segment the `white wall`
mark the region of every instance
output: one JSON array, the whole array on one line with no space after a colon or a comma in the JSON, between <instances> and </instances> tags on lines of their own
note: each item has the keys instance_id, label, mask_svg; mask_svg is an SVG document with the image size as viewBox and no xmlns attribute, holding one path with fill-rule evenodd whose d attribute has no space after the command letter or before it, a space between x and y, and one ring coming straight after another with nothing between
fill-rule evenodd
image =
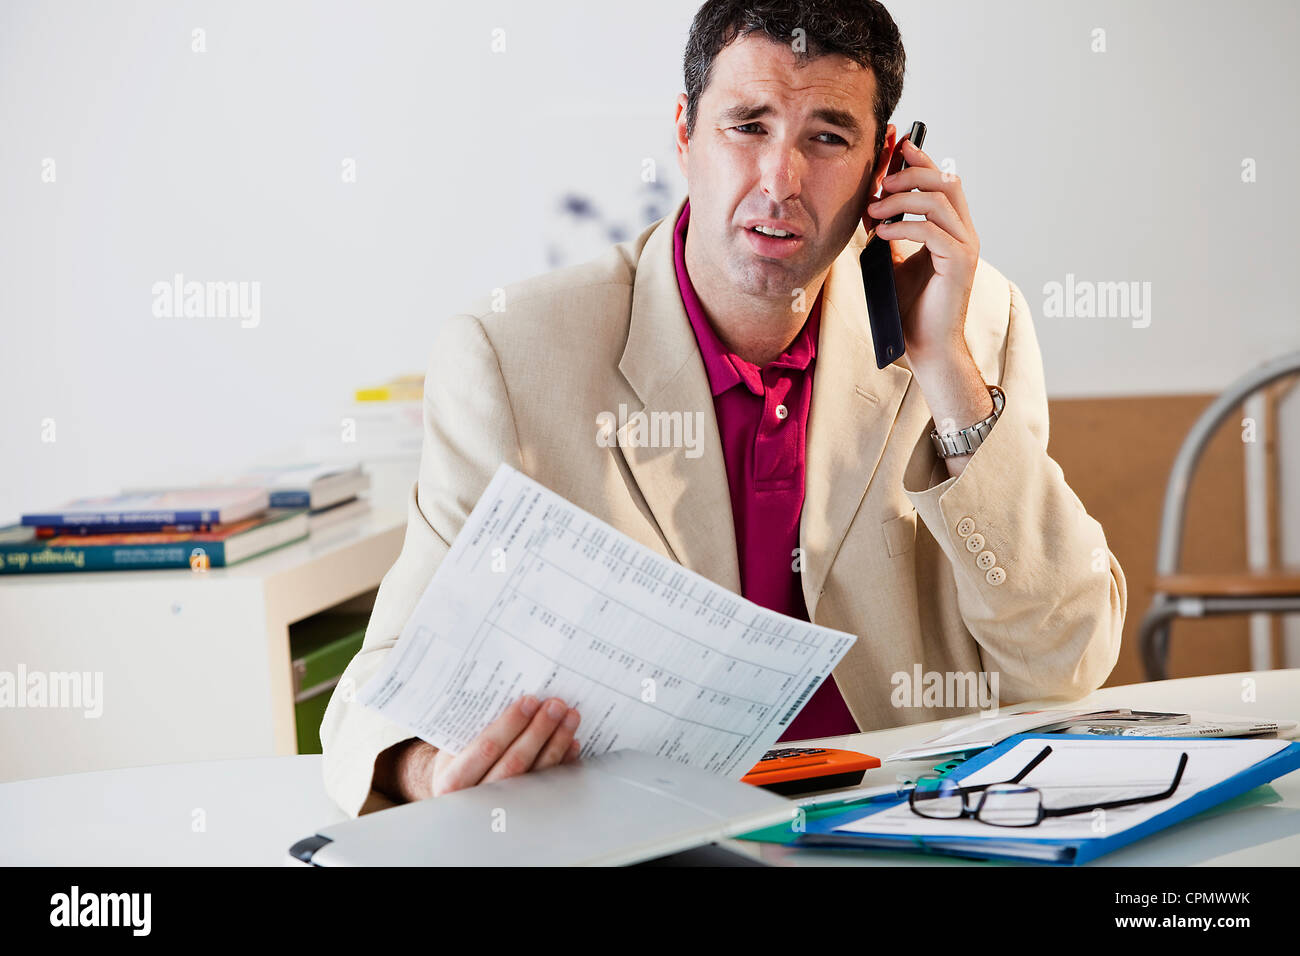
<instances>
[{"instance_id":1,"label":"white wall","mask_svg":"<svg viewBox=\"0 0 1300 956\"><path fill-rule=\"evenodd\" d=\"M42 504L150 481L199 480L334 431L353 388L405 371L420 371L440 319L500 284L547 269L552 246L566 262L585 257L609 238L555 212L565 193L586 194L628 235L645 225L648 204L675 199L685 190L672 156L670 122L694 0L653 4L381 2L64 2L5 0L0 9L0 342L5 384L0 434L0 522ZM894 0L910 63L897 125L926 120L932 156L952 159L964 180L985 257L1021 286L1035 310L1050 388L1056 396L1216 391L1252 364L1300 344L1292 287L1300 245L1296 175L1297 6L1288 2L980 2ZM261 323L242 329L237 319L158 319L152 313L152 285L179 272L191 279L260 282ZM1070 274L1084 280L1151 282L1152 321L1043 317L1043 284ZM642 159L655 159L665 191L653 196L641 181ZM1257 160L1258 182L1241 183L1243 158ZM356 158L357 182L342 182L343 158ZM206 30L206 53L191 52L193 28ZM1090 52L1096 27L1106 30L1107 53ZM496 27L505 29L506 52L489 49ZM41 182L44 159L55 160L56 182ZM43 420L54 419L56 442L41 441Z\"/></svg>"}]
</instances>

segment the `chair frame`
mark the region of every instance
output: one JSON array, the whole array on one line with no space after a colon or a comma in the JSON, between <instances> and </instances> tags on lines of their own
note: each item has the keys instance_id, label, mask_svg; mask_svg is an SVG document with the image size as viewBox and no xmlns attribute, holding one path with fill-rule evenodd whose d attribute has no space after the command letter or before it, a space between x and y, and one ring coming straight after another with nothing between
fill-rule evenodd
<instances>
[{"instance_id":1,"label":"chair frame","mask_svg":"<svg viewBox=\"0 0 1300 956\"><path fill-rule=\"evenodd\" d=\"M1300 350L1273 359L1232 383L1199 417L1184 440L1173 464L1166 488L1159 534L1156 567L1157 582L1177 574L1190 484L1200 457L1221 423L1251 395L1275 381L1300 372ZM1147 680L1166 680L1170 625L1174 619L1264 612L1277 613L1300 613L1300 594L1252 595L1173 595L1157 590L1140 626L1139 643Z\"/></svg>"}]
</instances>

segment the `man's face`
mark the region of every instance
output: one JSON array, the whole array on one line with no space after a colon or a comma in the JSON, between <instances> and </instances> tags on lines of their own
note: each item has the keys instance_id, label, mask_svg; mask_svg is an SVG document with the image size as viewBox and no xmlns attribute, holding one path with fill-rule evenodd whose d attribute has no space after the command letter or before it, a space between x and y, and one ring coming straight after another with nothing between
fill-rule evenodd
<instances>
[{"instance_id":1,"label":"man's face","mask_svg":"<svg viewBox=\"0 0 1300 956\"><path fill-rule=\"evenodd\" d=\"M762 34L751 34L727 45L714 60L711 78L699 100L694 134L687 143L685 132L685 94L678 96L678 160L687 181L691 207L689 239L698 258L741 294L788 299L793 289L805 287L829 266L851 238L881 175L892 145L892 125L878 166L873 152L876 130L872 111L875 83L872 71L840 55L819 56L799 66L793 49ZM768 238L751 229L755 221L781 222L797 239Z\"/></svg>"}]
</instances>

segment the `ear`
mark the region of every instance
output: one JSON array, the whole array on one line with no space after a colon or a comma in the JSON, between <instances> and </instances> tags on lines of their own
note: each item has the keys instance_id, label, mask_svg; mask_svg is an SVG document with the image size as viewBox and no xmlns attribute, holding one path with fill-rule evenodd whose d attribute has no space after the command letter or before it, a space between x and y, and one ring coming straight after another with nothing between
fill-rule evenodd
<instances>
[{"instance_id":1,"label":"ear","mask_svg":"<svg viewBox=\"0 0 1300 956\"><path fill-rule=\"evenodd\" d=\"M870 195L874 198L880 198L883 178L887 175L890 163L897 148L897 127L893 124L887 124L885 140L871 175L871 186Z\"/></svg>"},{"instance_id":2,"label":"ear","mask_svg":"<svg viewBox=\"0 0 1300 956\"><path fill-rule=\"evenodd\" d=\"M687 137L687 116L686 109L688 101L686 93L681 93L677 96L675 111L675 135L676 153L679 169L685 179L689 182L688 166L689 152L689 141Z\"/></svg>"}]
</instances>

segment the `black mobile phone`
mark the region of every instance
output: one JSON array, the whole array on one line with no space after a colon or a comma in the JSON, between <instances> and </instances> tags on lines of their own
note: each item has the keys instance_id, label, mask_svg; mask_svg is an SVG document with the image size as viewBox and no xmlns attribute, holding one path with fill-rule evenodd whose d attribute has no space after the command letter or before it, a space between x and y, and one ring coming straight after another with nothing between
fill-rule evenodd
<instances>
[{"instance_id":1,"label":"black mobile phone","mask_svg":"<svg viewBox=\"0 0 1300 956\"><path fill-rule=\"evenodd\" d=\"M877 366L882 369L900 357L906 352L889 243L873 235L859 257ZM922 148L926 132L925 124L919 121L913 123L907 139L918 148ZM890 163L889 173L893 174L907 167L900 149L896 149ZM904 215L900 214L883 221L889 223L901 221Z\"/></svg>"}]
</instances>

